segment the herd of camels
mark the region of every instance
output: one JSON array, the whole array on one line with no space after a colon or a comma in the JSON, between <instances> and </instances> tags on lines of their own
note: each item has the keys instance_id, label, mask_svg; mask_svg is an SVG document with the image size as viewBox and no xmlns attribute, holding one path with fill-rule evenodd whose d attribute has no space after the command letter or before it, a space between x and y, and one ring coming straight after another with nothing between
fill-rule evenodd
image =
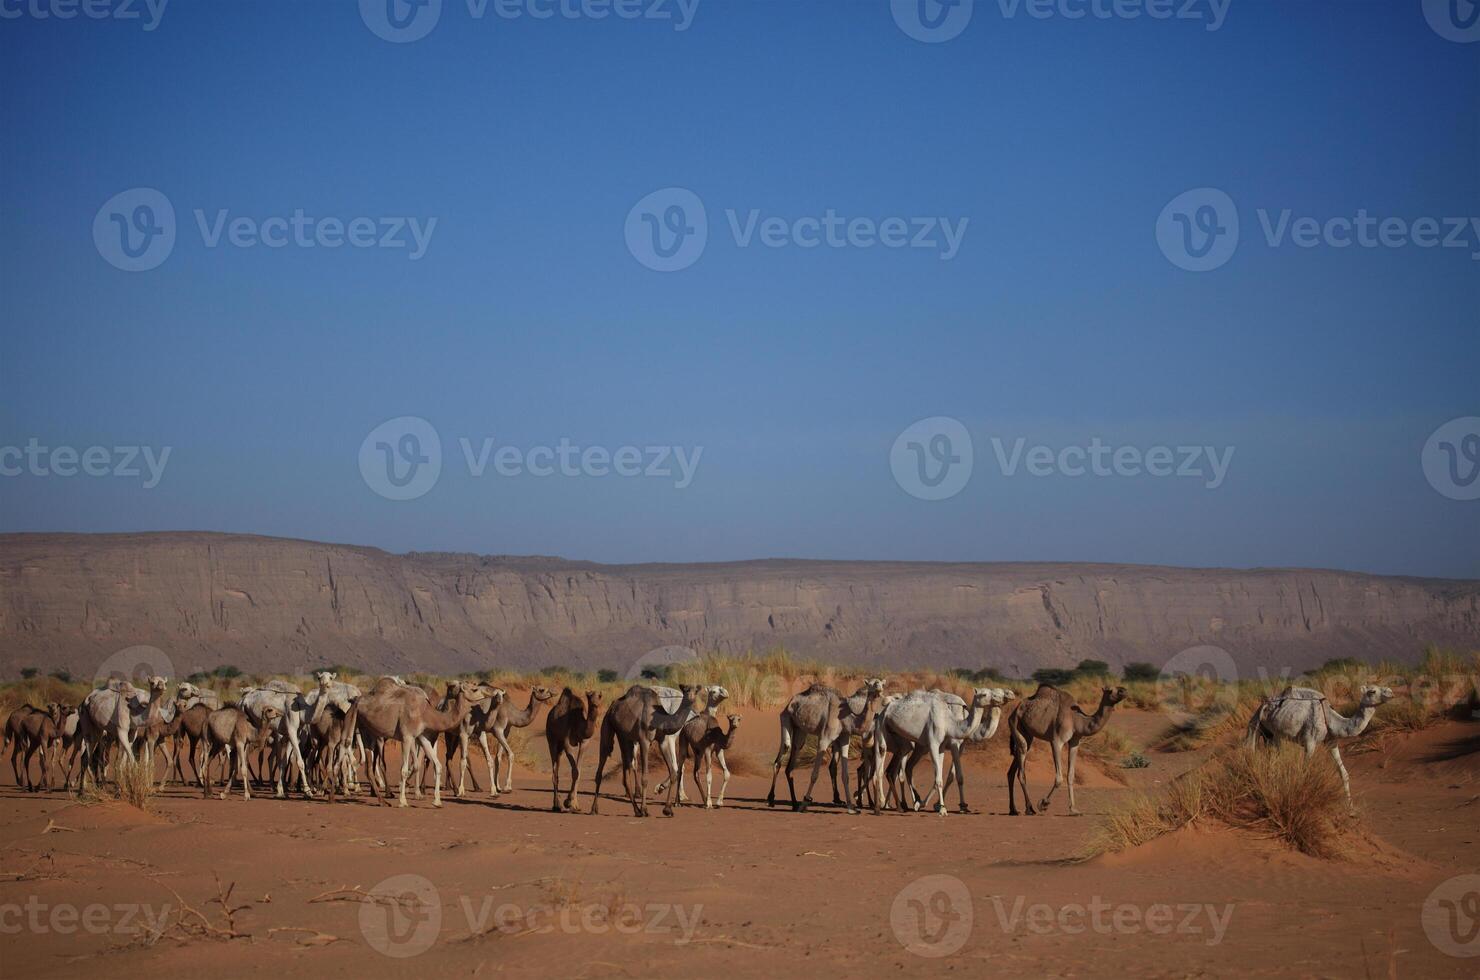
<instances>
[{"instance_id":1,"label":"herd of camels","mask_svg":"<svg viewBox=\"0 0 1480 980\"><path fill-rule=\"evenodd\" d=\"M361 772L375 798L390 805L384 753L390 740L400 744L399 806L406 807L408 782L420 797L426 768L433 770L433 806L441 806L444 777L458 766L457 796L465 795L472 747L482 749L492 797L511 790L514 758L508 731L532 724L542 704L552 701L544 728L551 761L552 810L576 811L582 747L600 732L599 756L589 813L598 813L603 772L615 748L619 752L624 789L635 816L647 816L648 753L656 748L667 770L654 794L664 794L664 815L686 800L683 773L687 762L706 809L722 806L730 772L725 760L742 719L729 713L723 727L716 713L729 695L720 685L633 686L602 711L602 694L534 687L522 708L501 688L470 680L451 682L442 696L392 676L382 677L367 693L322 671L309 693L281 681L245 688L239 701L223 707L215 694L182 681L171 698L167 678L151 677L143 687L116 680L90 693L80 705L21 706L4 723L17 783L30 790L50 790L52 762L66 757L64 788L104 779L113 752L141 762L153 781L157 748L165 761L161 790L173 777L213 793L212 760L221 762L225 800L237 779L247 800L253 780L248 760L256 755L258 783L271 783L280 798L296 783L305 797L357 795ZM834 804L856 814L864 805L947 812L946 793L954 781L961 812L968 812L960 753L966 745L991 739L1005 718L1012 758L1007 775L1010 815L1018 815L1018 788L1027 814L1045 811L1058 787L1067 783L1070 813L1077 813L1074 780L1078 745L1102 729L1127 690L1107 686L1092 714L1050 684L1024 699L1005 688L976 688L970 700L938 689L885 694L885 680L870 677L850 696L819 682L792 696L780 713L780 740L766 804L775 806L777 777L784 770L793 810L806 811L824 764L830 768ZM1340 772L1349 803L1350 785L1336 742L1362 733L1378 706L1394 696L1390 688L1363 687L1357 713L1343 718L1315 689L1294 687L1264 701L1247 724L1248 744L1294 741L1310 755L1324 743ZM1038 739L1051 746L1055 782L1036 808L1029 798L1025 762ZM814 737L817 744L806 791L798 801L793 774L804 746ZM932 787L923 799L914 791L913 770L927 758L933 771ZM849 786L852 737L861 745L856 788ZM562 759L571 776L567 793L561 798ZM31 780L31 759L39 753L41 779ZM717 796L711 782L716 764L723 775ZM445 743L445 767L437 753L438 739Z\"/></svg>"}]
</instances>

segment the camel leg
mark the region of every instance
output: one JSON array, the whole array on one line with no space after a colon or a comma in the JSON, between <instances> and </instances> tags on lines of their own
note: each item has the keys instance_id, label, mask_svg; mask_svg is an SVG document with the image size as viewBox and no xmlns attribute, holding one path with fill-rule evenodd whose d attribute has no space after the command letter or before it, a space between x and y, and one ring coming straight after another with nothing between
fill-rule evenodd
<instances>
[{"instance_id":1,"label":"camel leg","mask_svg":"<svg viewBox=\"0 0 1480 980\"><path fill-rule=\"evenodd\" d=\"M637 815L647 817L646 800L646 781L648 774L648 738L639 738L637 753L640 764L638 791L641 804Z\"/></svg>"},{"instance_id":2,"label":"camel leg","mask_svg":"<svg viewBox=\"0 0 1480 980\"><path fill-rule=\"evenodd\" d=\"M496 783L492 794L496 795L499 792L512 792L512 777L514 765L514 754L511 746L506 737L506 732L496 731L492 734L498 744L496 750L496 758L503 757L506 761L506 770L503 774L504 784L501 791Z\"/></svg>"},{"instance_id":3,"label":"camel leg","mask_svg":"<svg viewBox=\"0 0 1480 980\"><path fill-rule=\"evenodd\" d=\"M18 782L16 787L20 788L23 784L25 790L32 793L36 787L31 778L31 761L35 754L38 748L34 743L26 745L22 768L24 775L24 784Z\"/></svg>"},{"instance_id":4,"label":"camel leg","mask_svg":"<svg viewBox=\"0 0 1480 980\"><path fill-rule=\"evenodd\" d=\"M21 760L24 749L21 739L16 739L12 744L11 762L14 782L18 788L24 786L29 778L29 769L24 770L26 775L22 776Z\"/></svg>"},{"instance_id":5,"label":"camel leg","mask_svg":"<svg viewBox=\"0 0 1480 980\"><path fill-rule=\"evenodd\" d=\"M717 749L714 754L715 759L717 760L722 773L721 784L718 795L715 801L715 808L723 808L725 793L731 774L726 761L725 754L723 749Z\"/></svg>"},{"instance_id":6,"label":"camel leg","mask_svg":"<svg viewBox=\"0 0 1480 980\"><path fill-rule=\"evenodd\" d=\"M1349 776L1335 741L1328 743L1328 748L1340 774L1349 809L1352 813L1356 813L1350 790Z\"/></svg>"},{"instance_id":7,"label":"camel leg","mask_svg":"<svg viewBox=\"0 0 1480 980\"><path fill-rule=\"evenodd\" d=\"M209 765L212 752L209 742L206 743L203 768L197 770L197 774L201 777L201 784L203 791L203 796L208 798L211 793L211 782L210 778Z\"/></svg>"},{"instance_id":8,"label":"camel leg","mask_svg":"<svg viewBox=\"0 0 1480 980\"><path fill-rule=\"evenodd\" d=\"M434 807L442 807L441 791L443 778L443 765L437 756L435 749L435 745L428 740L425 734L419 737L419 741L427 758L434 769L434 794L433 803Z\"/></svg>"},{"instance_id":9,"label":"camel leg","mask_svg":"<svg viewBox=\"0 0 1480 980\"><path fill-rule=\"evenodd\" d=\"M232 748L229 744L223 747L223 753L225 760L225 787L218 798L224 800L228 797L236 771L231 767L232 753ZM237 745L236 752L238 762L242 762L245 754L243 746ZM248 788L244 785L244 794L249 793Z\"/></svg>"},{"instance_id":10,"label":"camel leg","mask_svg":"<svg viewBox=\"0 0 1480 980\"><path fill-rule=\"evenodd\" d=\"M947 815L948 811L944 801L945 794L944 781L944 753L940 744L930 744L928 748L934 771L934 779L932 795L936 797L936 812L941 816Z\"/></svg>"},{"instance_id":11,"label":"camel leg","mask_svg":"<svg viewBox=\"0 0 1480 980\"><path fill-rule=\"evenodd\" d=\"M406 808L408 804L406 793L407 782L412 770L412 748L414 741L401 738L400 742L402 747L401 774L400 786L398 794L398 805L402 808Z\"/></svg>"},{"instance_id":12,"label":"camel leg","mask_svg":"<svg viewBox=\"0 0 1480 980\"><path fill-rule=\"evenodd\" d=\"M570 793L567 797L566 808L572 811L576 809L578 798L578 784L580 768L580 759L584 742L578 742L572 755L568 747L565 751L569 761L572 775L572 784Z\"/></svg>"},{"instance_id":13,"label":"camel leg","mask_svg":"<svg viewBox=\"0 0 1480 980\"><path fill-rule=\"evenodd\" d=\"M795 756L792 750L793 739L789 723L783 715L780 727L781 731L781 741L773 763L773 776L771 786L767 798L768 807L775 805L775 789L777 777L781 769L783 756L789 754L794 762ZM793 792L793 805L795 802L795 797Z\"/></svg>"},{"instance_id":14,"label":"camel leg","mask_svg":"<svg viewBox=\"0 0 1480 980\"><path fill-rule=\"evenodd\" d=\"M1077 745L1072 744L1068 746L1067 769L1067 786L1069 798L1069 815L1079 815L1076 803L1075 794L1075 767L1077 755Z\"/></svg>"},{"instance_id":15,"label":"camel leg","mask_svg":"<svg viewBox=\"0 0 1480 980\"><path fill-rule=\"evenodd\" d=\"M811 778L802 802L799 806L794 803L794 809L800 812L805 812L806 808L813 803L812 793L819 778L824 763L834 755L828 747L823 745L819 737L819 745L817 753L814 759ZM790 780L790 771L788 775Z\"/></svg>"},{"instance_id":16,"label":"camel leg","mask_svg":"<svg viewBox=\"0 0 1480 980\"><path fill-rule=\"evenodd\" d=\"M610 717L603 721L598 765L595 780L592 805L589 813L597 814L600 795L600 789L603 773L610 755L614 738L614 731L610 724Z\"/></svg>"},{"instance_id":17,"label":"camel leg","mask_svg":"<svg viewBox=\"0 0 1480 980\"><path fill-rule=\"evenodd\" d=\"M1050 745L1054 768L1054 782L1047 794L1039 803L1039 809L1044 812L1048 809L1053 795L1063 782L1064 745L1056 738L1050 738Z\"/></svg>"},{"instance_id":18,"label":"camel leg","mask_svg":"<svg viewBox=\"0 0 1480 980\"><path fill-rule=\"evenodd\" d=\"M958 747L952 750L953 759L952 770L958 790L959 812L968 814L970 811L964 797L964 788L965 782L963 765L962 767L960 748Z\"/></svg>"},{"instance_id":19,"label":"camel leg","mask_svg":"<svg viewBox=\"0 0 1480 980\"><path fill-rule=\"evenodd\" d=\"M838 778L839 758L839 753L833 753L829 759L829 772L832 784L833 794L833 805L838 806L843 805L843 801L839 794L839 782ZM846 761L846 751L842 756Z\"/></svg>"},{"instance_id":20,"label":"camel leg","mask_svg":"<svg viewBox=\"0 0 1480 980\"><path fill-rule=\"evenodd\" d=\"M496 752L490 752L487 732L480 732L476 743L482 752L490 783L489 797L494 799L499 795L498 780L497 756ZM475 792L481 791L475 772L471 772ZM466 761L464 765L471 765Z\"/></svg>"}]
</instances>

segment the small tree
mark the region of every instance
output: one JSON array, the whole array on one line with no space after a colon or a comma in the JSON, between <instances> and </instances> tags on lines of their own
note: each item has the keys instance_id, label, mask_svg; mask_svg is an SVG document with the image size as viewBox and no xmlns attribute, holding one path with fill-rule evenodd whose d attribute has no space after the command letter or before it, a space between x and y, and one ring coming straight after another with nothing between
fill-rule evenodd
<instances>
[{"instance_id":1,"label":"small tree","mask_svg":"<svg viewBox=\"0 0 1480 980\"><path fill-rule=\"evenodd\" d=\"M39 673L39 669L35 667L23 667L20 672L22 678L27 680L35 678Z\"/></svg>"},{"instance_id":2,"label":"small tree","mask_svg":"<svg viewBox=\"0 0 1480 980\"><path fill-rule=\"evenodd\" d=\"M641 679L666 682L669 678L671 667L670 665L656 665L642 668L640 675Z\"/></svg>"},{"instance_id":3,"label":"small tree","mask_svg":"<svg viewBox=\"0 0 1480 980\"><path fill-rule=\"evenodd\" d=\"M1091 659L1080 660L1074 672L1079 675L1093 677L1108 676L1110 672L1108 663L1104 661Z\"/></svg>"},{"instance_id":4,"label":"small tree","mask_svg":"<svg viewBox=\"0 0 1480 980\"><path fill-rule=\"evenodd\" d=\"M972 678L973 682L980 683L989 681L996 682L1004 682L1006 678L999 669L992 667L985 667L973 673Z\"/></svg>"},{"instance_id":5,"label":"small tree","mask_svg":"<svg viewBox=\"0 0 1480 980\"><path fill-rule=\"evenodd\" d=\"M613 669L602 669L598 671L597 678L599 683L616 683L619 679L619 675L617 671Z\"/></svg>"},{"instance_id":6,"label":"small tree","mask_svg":"<svg viewBox=\"0 0 1480 980\"><path fill-rule=\"evenodd\" d=\"M1143 662L1132 662L1126 664L1123 670L1123 678L1127 681L1155 681L1161 676L1158 668L1151 664Z\"/></svg>"},{"instance_id":7,"label":"small tree","mask_svg":"<svg viewBox=\"0 0 1480 980\"><path fill-rule=\"evenodd\" d=\"M568 674L572 672L566 667L562 665L553 665L544 667L540 670L540 674L547 677L552 677L561 674Z\"/></svg>"},{"instance_id":8,"label":"small tree","mask_svg":"<svg viewBox=\"0 0 1480 980\"><path fill-rule=\"evenodd\" d=\"M64 668L59 668L50 672L49 676L64 683L69 683L73 680L70 672Z\"/></svg>"},{"instance_id":9,"label":"small tree","mask_svg":"<svg viewBox=\"0 0 1480 980\"><path fill-rule=\"evenodd\" d=\"M1072 680L1074 675L1072 671L1060 668L1039 668L1030 676L1036 683L1057 686L1067 684Z\"/></svg>"}]
</instances>

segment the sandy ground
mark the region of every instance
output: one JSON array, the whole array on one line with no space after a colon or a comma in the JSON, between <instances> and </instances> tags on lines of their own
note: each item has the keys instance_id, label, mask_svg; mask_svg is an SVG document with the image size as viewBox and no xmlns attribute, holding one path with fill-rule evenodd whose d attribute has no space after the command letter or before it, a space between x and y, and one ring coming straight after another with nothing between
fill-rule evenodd
<instances>
[{"instance_id":1,"label":"sandy ground","mask_svg":"<svg viewBox=\"0 0 1480 980\"><path fill-rule=\"evenodd\" d=\"M390 809L366 801L217 800L174 786L146 813L116 804L82 806L59 794L26 794L15 789L6 764L0 795L0 976L278 976L309 969L317 976L594 976L838 974L877 975L922 969L971 974L1173 977L1201 976L1474 977L1480 961L1449 956L1429 940L1420 918L1426 897L1446 878L1480 872L1480 725L1449 723L1349 761L1372 845L1354 862L1319 862L1225 830L1187 831L1127 855L1070 864L1101 813L1129 789L1090 765L1078 801L1090 817L1067 817L1058 801L1049 816L1009 818L1001 769L993 752L970 756L967 794L975 813L850 815L824 805L802 815L764 804L775 725L770 713L747 712L739 750L753 774L733 778L723 811L681 808L676 817L639 819L616 797L603 799L601 816L551 814L547 775L520 769L512 795ZM236 938L185 936L172 926L151 943L150 922L176 922L183 901L223 929L216 879L228 884ZM1128 772L1132 788L1169 779L1197 756L1152 754L1152 768ZM1142 739L1162 722L1155 716L1123 711L1114 723ZM389 878L383 902L368 903L340 889L374 890ZM582 789L589 794L595 747L588 745ZM1042 761L1032 774L1036 792L1049 774Z\"/></svg>"}]
</instances>

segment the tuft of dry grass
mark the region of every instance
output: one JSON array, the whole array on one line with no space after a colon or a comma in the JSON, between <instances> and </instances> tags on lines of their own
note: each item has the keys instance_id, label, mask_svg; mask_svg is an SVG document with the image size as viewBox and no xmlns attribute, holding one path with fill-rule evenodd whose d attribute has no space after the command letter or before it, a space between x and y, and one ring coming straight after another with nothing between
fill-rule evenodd
<instances>
[{"instance_id":1,"label":"tuft of dry grass","mask_svg":"<svg viewBox=\"0 0 1480 980\"><path fill-rule=\"evenodd\" d=\"M97 785L88 773L84 772L81 779L81 786L75 798L80 804L89 805L109 801L119 801L145 811L149 810L156 791L156 785L144 764L119 754L110 762L107 772L107 783L102 786Z\"/></svg>"},{"instance_id":2,"label":"tuft of dry grass","mask_svg":"<svg viewBox=\"0 0 1480 980\"><path fill-rule=\"evenodd\" d=\"M1338 772L1322 755L1307 761L1300 750L1290 745L1272 749L1237 749L1222 754L1171 782L1160 795L1138 795L1112 811L1090 841L1085 857L1131 849L1200 820L1215 820L1226 825L1280 841L1295 850L1320 858L1339 858L1345 851L1344 840L1350 822Z\"/></svg>"}]
</instances>

